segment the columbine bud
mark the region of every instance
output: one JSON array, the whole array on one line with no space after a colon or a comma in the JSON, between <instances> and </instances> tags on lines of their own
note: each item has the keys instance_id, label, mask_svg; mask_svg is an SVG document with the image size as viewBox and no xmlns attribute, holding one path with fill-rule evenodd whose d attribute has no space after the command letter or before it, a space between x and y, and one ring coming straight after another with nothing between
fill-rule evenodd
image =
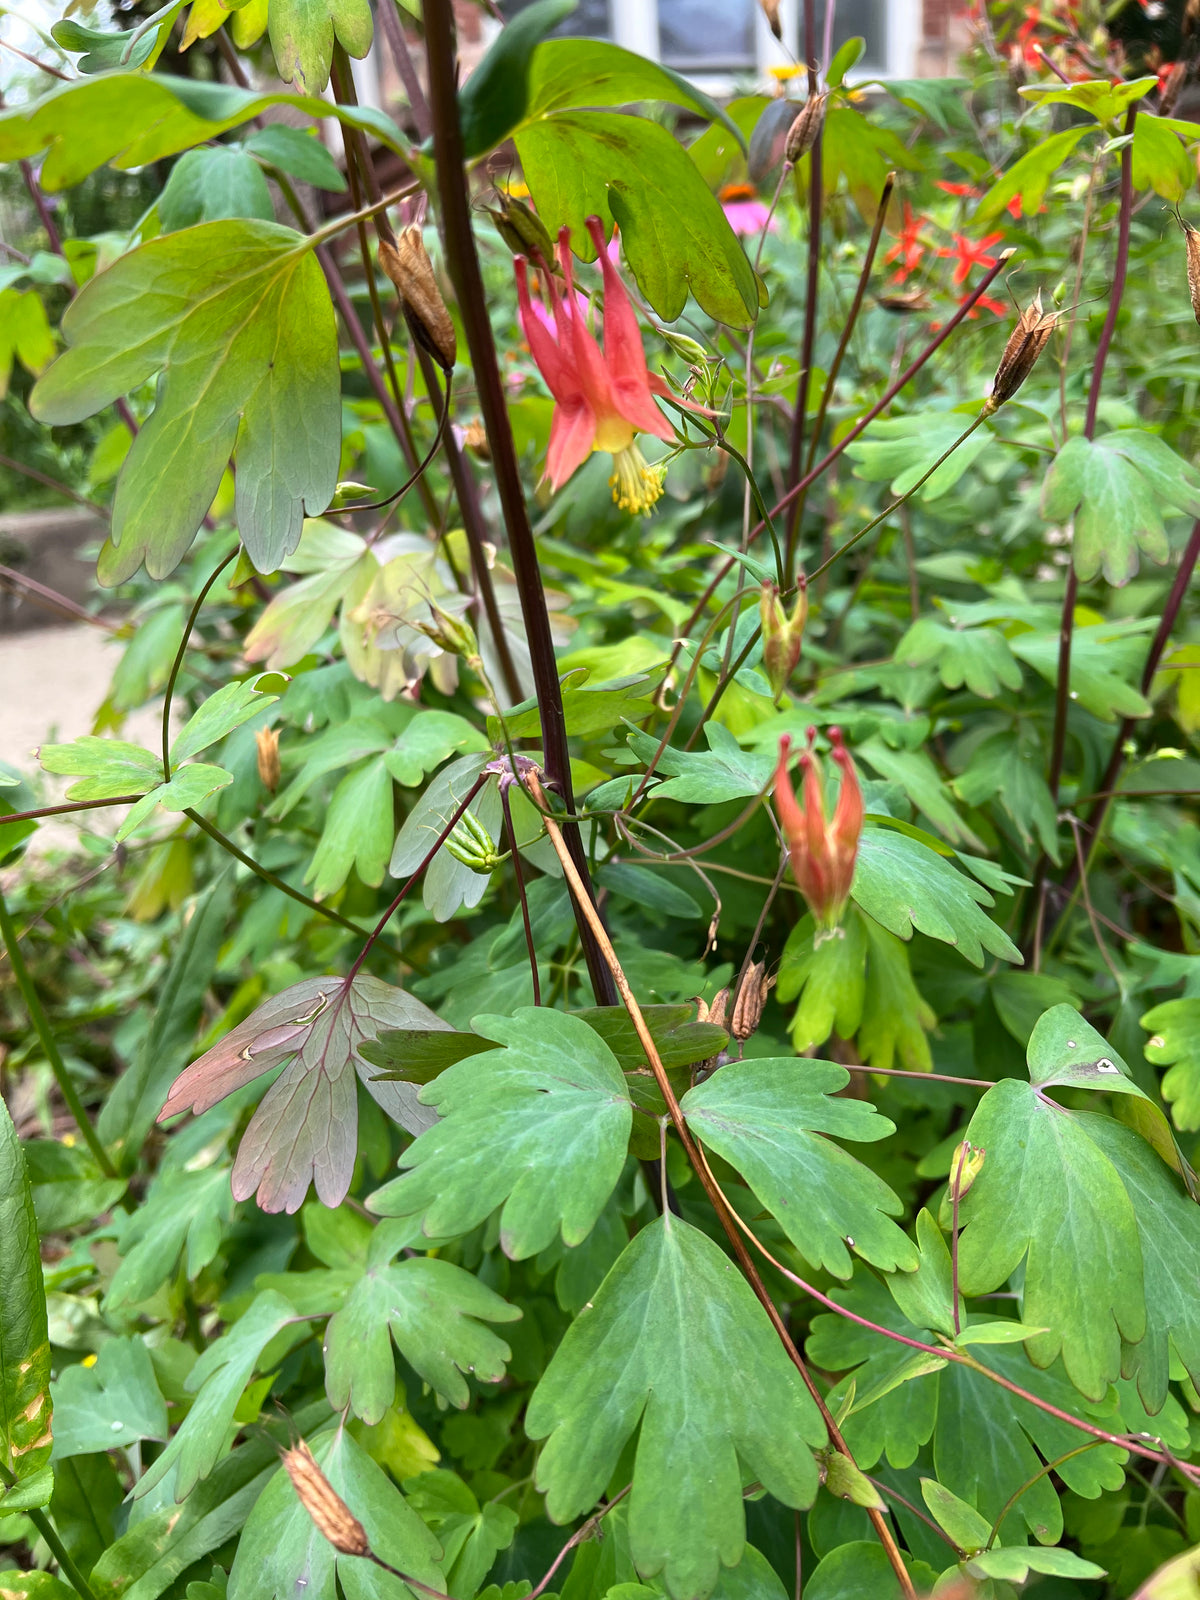
<instances>
[{"instance_id":1,"label":"columbine bud","mask_svg":"<svg viewBox=\"0 0 1200 1600\"><path fill-rule=\"evenodd\" d=\"M557 271L553 243L543 222L532 208L514 196L499 192L499 207L485 207L503 241L515 256L526 256L549 271Z\"/></svg>"},{"instance_id":2,"label":"columbine bud","mask_svg":"<svg viewBox=\"0 0 1200 1600\"><path fill-rule=\"evenodd\" d=\"M656 325L656 331L674 352L694 367L707 365L710 359L709 354L699 342L673 330Z\"/></svg>"},{"instance_id":3,"label":"columbine bud","mask_svg":"<svg viewBox=\"0 0 1200 1600\"><path fill-rule=\"evenodd\" d=\"M984 1148L973 1146L965 1139L955 1150L948 1182L950 1198L962 1200L981 1171L985 1157Z\"/></svg>"},{"instance_id":4,"label":"columbine bud","mask_svg":"<svg viewBox=\"0 0 1200 1600\"><path fill-rule=\"evenodd\" d=\"M1017 392L1034 367L1056 327L1059 315L1057 311L1043 312L1040 289L1030 304L1020 315L1017 325L1008 340L996 372L991 394L984 406L985 413L991 415Z\"/></svg>"},{"instance_id":5,"label":"columbine bud","mask_svg":"<svg viewBox=\"0 0 1200 1600\"><path fill-rule=\"evenodd\" d=\"M429 621L415 616L409 619L411 625L424 634L449 654L464 657L469 663L479 658L478 641L473 629L464 617L453 615L432 600L427 600L430 613Z\"/></svg>"},{"instance_id":6,"label":"columbine bud","mask_svg":"<svg viewBox=\"0 0 1200 1600\"><path fill-rule=\"evenodd\" d=\"M330 1484L305 1441L301 1438L296 1445L282 1453L282 1463L290 1478L298 1498L320 1533L341 1553L361 1557L370 1553L370 1545L365 1529Z\"/></svg>"},{"instance_id":7,"label":"columbine bud","mask_svg":"<svg viewBox=\"0 0 1200 1600\"><path fill-rule=\"evenodd\" d=\"M280 731L276 729L259 728L255 733L257 752L257 767L260 780L272 795L276 793L281 779L281 768L279 754Z\"/></svg>"},{"instance_id":8,"label":"columbine bud","mask_svg":"<svg viewBox=\"0 0 1200 1600\"><path fill-rule=\"evenodd\" d=\"M803 805L797 801L787 768L791 741L786 734L781 739L774 793L779 822L790 853L792 874L818 924L817 942L838 930L850 894L864 812L862 795L855 768L838 728L828 729L832 759L842 770L842 782L832 819L826 817L821 771L814 750L815 728L808 729L808 747L800 757L803 774Z\"/></svg>"},{"instance_id":9,"label":"columbine bud","mask_svg":"<svg viewBox=\"0 0 1200 1600\"><path fill-rule=\"evenodd\" d=\"M800 658L807 611L806 577L800 575L797 598L790 618L785 611L777 585L769 580L763 582L760 599L760 619L763 642L763 665L776 701L781 698Z\"/></svg>"},{"instance_id":10,"label":"columbine bud","mask_svg":"<svg viewBox=\"0 0 1200 1600\"><path fill-rule=\"evenodd\" d=\"M792 123L785 144L785 159L793 165L811 150L821 132L825 118L828 92L810 95Z\"/></svg>"},{"instance_id":11,"label":"columbine bud","mask_svg":"<svg viewBox=\"0 0 1200 1600\"><path fill-rule=\"evenodd\" d=\"M447 372L454 367L457 357L457 341L453 323L438 286L419 226L412 225L403 229L393 242L382 239L379 248L380 263L397 289L405 319L414 338Z\"/></svg>"},{"instance_id":12,"label":"columbine bud","mask_svg":"<svg viewBox=\"0 0 1200 1600\"><path fill-rule=\"evenodd\" d=\"M475 872L488 875L509 858L507 853L498 852L491 836L468 808L446 841L446 849L455 858Z\"/></svg>"}]
</instances>

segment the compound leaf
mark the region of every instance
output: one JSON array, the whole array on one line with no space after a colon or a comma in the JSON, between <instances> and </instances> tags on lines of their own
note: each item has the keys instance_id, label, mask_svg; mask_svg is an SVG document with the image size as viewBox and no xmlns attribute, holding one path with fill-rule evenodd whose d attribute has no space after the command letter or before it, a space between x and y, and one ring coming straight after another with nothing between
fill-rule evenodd
<instances>
[{"instance_id":1,"label":"compound leaf","mask_svg":"<svg viewBox=\"0 0 1200 1600\"><path fill-rule=\"evenodd\" d=\"M241 217L273 221L274 215L270 192L260 164L242 148L235 145L217 144L212 147L185 152L176 163L157 202L163 232L170 233L204 222Z\"/></svg>"},{"instance_id":2,"label":"compound leaf","mask_svg":"<svg viewBox=\"0 0 1200 1600\"><path fill-rule=\"evenodd\" d=\"M1121 429L1091 441L1079 436L1068 441L1059 452L1046 477L1042 500L1043 514L1060 523L1074 517L1073 555L1077 575L1086 582L1102 571L1111 584L1122 585L1138 572L1138 549L1160 564L1168 560L1169 548L1162 520L1163 504L1192 516L1200 515L1200 475L1160 438L1142 429Z\"/></svg>"},{"instance_id":3,"label":"compound leaf","mask_svg":"<svg viewBox=\"0 0 1200 1600\"><path fill-rule=\"evenodd\" d=\"M358 1051L359 1043L376 1037L381 1028L420 1027L445 1030L446 1025L412 995L361 973L350 981L332 977L308 979L271 998L190 1066L174 1082L158 1118L159 1122L189 1108L198 1115L265 1072L289 1063L265 1095L243 1137L232 1173L233 1196L242 1201L257 1191L262 1210L295 1212L303 1202L311 1180L325 1205L338 1206L349 1189L357 1147L358 1118L355 1073L388 1116L413 1133L428 1126L432 1116L418 1104L413 1085L379 1080Z\"/></svg>"},{"instance_id":4,"label":"compound leaf","mask_svg":"<svg viewBox=\"0 0 1200 1600\"><path fill-rule=\"evenodd\" d=\"M994 627L966 628L928 616L915 621L896 647L896 662L915 667L936 664L941 681L947 688L958 689L965 685L972 694L985 698L995 698L1003 687L1017 692L1023 683L1021 671L1003 634Z\"/></svg>"},{"instance_id":5,"label":"compound leaf","mask_svg":"<svg viewBox=\"0 0 1200 1600\"><path fill-rule=\"evenodd\" d=\"M669 1215L640 1231L566 1333L535 1392L525 1420L530 1438L546 1440L536 1471L552 1519L564 1523L590 1508L605 1489L627 1441L640 1423L629 1508L630 1547L639 1572L650 1578L661 1572L672 1600L700 1600L714 1589L722 1566L736 1566L745 1548L743 1472L788 1506L807 1507L815 1495L818 1477L810 1448L824 1444L824 1430L817 1410L745 1281L718 1247L699 1231Z\"/></svg>"},{"instance_id":6,"label":"compound leaf","mask_svg":"<svg viewBox=\"0 0 1200 1600\"><path fill-rule=\"evenodd\" d=\"M37 383L29 406L40 421L54 425L81 421L162 371L155 410L139 431L120 470L113 505L111 539L100 560L101 581L111 586L127 579L144 561L151 577L163 578L180 562L208 510L237 444L236 519L248 554L259 571L272 572L299 541L304 513L325 509L336 487L340 436L339 372L333 311L320 267L302 236L273 222L227 219L152 239L91 280L64 313L62 329L70 347Z\"/></svg>"},{"instance_id":7,"label":"compound leaf","mask_svg":"<svg viewBox=\"0 0 1200 1600\"><path fill-rule=\"evenodd\" d=\"M1133 1209L1118 1172L1087 1135L1076 1116L1047 1099L1032 1086L1006 1079L984 1094L965 1137L988 1152L982 1170L962 1202L959 1265L961 1291L970 1297L1000 1288L1025 1259L1023 1322L1049 1330L1028 1340L1025 1347L1036 1365L1047 1368L1061 1351L1068 1375L1082 1394L1097 1400L1120 1374L1122 1338L1135 1344L1146 1331L1141 1252Z\"/></svg>"},{"instance_id":8,"label":"compound leaf","mask_svg":"<svg viewBox=\"0 0 1200 1600\"><path fill-rule=\"evenodd\" d=\"M512 1017L475 1017L475 1032L506 1047L456 1062L420 1091L422 1102L436 1107L441 1119L404 1151L400 1164L411 1169L371 1196L370 1209L385 1216L421 1216L428 1236L455 1237L468 1232L500 1205L500 1243L513 1260L533 1255L551 1243L559 1231L569 1246L585 1239L622 1173L632 1121L632 1107L618 1061L597 1033L578 1017L544 1008L523 1007Z\"/></svg>"},{"instance_id":9,"label":"compound leaf","mask_svg":"<svg viewBox=\"0 0 1200 1600\"><path fill-rule=\"evenodd\" d=\"M1161 1095L1170 1104L1172 1117L1177 1128L1189 1132L1200 1128L1200 998L1186 997L1157 1005L1141 1017L1141 1026L1152 1031L1152 1036L1143 1047L1147 1061L1169 1068L1161 1080Z\"/></svg>"},{"instance_id":10,"label":"compound leaf","mask_svg":"<svg viewBox=\"0 0 1200 1600\"><path fill-rule=\"evenodd\" d=\"M994 902L986 889L953 867L924 844L897 831L867 825L861 836L852 896L864 912L902 939L910 939L914 928L955 947L974 965L982 966L984 950L1013 962L1021 961L1020 952L1004 932L979 908Z\"/></svg>"},{"instance_id":11,"label":"compound leaf","mask_svg":"<svg viewBox=\"0 0 1200 1600\"><path fill-rule=\"evenodd\" d=\"M522 1313L469 1273L448 1261L418 1255L395 1261L396 1252L412 1241L416 1228L384 1223L373 1232L364 1273L328 1326L325 1343L326 1383L330 1404L341 1412L348 1404L369 1426L379 1422L395 1398L395 1371L390 1338L416 1372L440 1394L462 1409L471 1395L463 1373L487 1384L503 1378L510 1348L483 1323L516 1321Z\"/></svg>"},{"instance_id":12,"label":"compound leaf","mask_svg":"<svg viewBox=\"0 0 1200 1600\"><path fill-rule=\"evenodd\" d=\"M710 1148L740 1171L763 1205L768 1208L809 1264L848 1279L853 1269L848 1247L885 1271L915 1269L918 1259L911 1242L891 1218L902 1211L901 1202L883 1180L822 1134L862 1141L879 1140L894 1131L894 1124L863 1102L833 1098L850 1080L850 1073L836 1064L808 1059L757 1058L728 1064L686 1094L681 1105L692 1131Z\"/></svg>"}]
</instances>

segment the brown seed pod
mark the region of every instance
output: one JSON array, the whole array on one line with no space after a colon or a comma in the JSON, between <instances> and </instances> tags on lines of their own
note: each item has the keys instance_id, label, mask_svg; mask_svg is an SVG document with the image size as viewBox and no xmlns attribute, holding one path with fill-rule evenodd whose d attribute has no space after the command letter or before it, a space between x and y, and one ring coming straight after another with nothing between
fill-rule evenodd
<instances>
[{"instance_id":1,"label":"brown seed pod","mask_svg":"<svg viewBox=\"0 0 1200 1600\"><path fill-rule=\"evenodd\" d=\"M789 129L785 145L785 159L793 165L812 149L823 127L828 97L828 92L821 92L808 98Z\"/></svg>"},{"instance_id":2,"label":"brown seed pod","mask_svg":"<svg viewBox=\"0 0 1200 1600\"><path fill-rule=\"evenodd\" d=\"M918 288L890 294L875 295L876 302L883 309L894 314L906 314L926 312L932 309L932 299L925 289Z\"/></svg>"},{"instance_id":3,"label":"brown seed pod","mask_svg":"<svg viewBox=\"0 0 1200 1600\"><path fill-rule=\"evenodd\" d=\"M276 793L281 779L281 770L279 754L280 733L278 729L262 728L255 731L258 774L262 783L272 795Z\"/></svg>"},{"instance_id":4,"label":"brown seed pod","mask_svg":"<svg viewBox=\"0 0 1200 1600\"><path fill-rule=\"evenodd\" d=\"M490 443L483 422L479 419L473 419L464 428L463 443L465 447L473 456L482 461L489 461L491 457Z\"/></svg>"},{"instance_id":5,"label":"brown seed pod","mask_svg":"<svg viewBox=\"0 0 1200 1600\"><path fill-rule=\"evenodd\" d=\"M991 395L985 405L986 414L991 414L1016 393L1029 375L1044 349L1057 324L1059 315L1057 311L1043 312L1039 290L1030 305L1021 313L1017 324L1006 345L996 372Z\"/></svg>"},{"instance_id":6,"label":"brown seed pod","mask_svg":"<svg viewBox=\"0 0 1200 1600\"><path fill-rule=\"evenodd\" d=\"M1176 211L1176 217L1185 234L1186 263L1187 277L1190 300L1196 320L1200 324L1200 233Z\"/></svg>"},{"instance_id":7,"label":"brown seed pod","mask_svg":"<svg viewBox=\"0 0 1200 1600\"><path fill-rule=\"evenodd\" d=\"M783 36L782 23L780 13L780 0L760 0L760 5L772 33L777 40L782 40Z\"/></svg>"},{"instance_id":8,"label":"brown seed pod","mask_svg":"<svg viewBox=\"0 0 1200 1600\"><path fill-rule=\"evenodd\" d=\"M425 248L420 228L413 224L401 231L394 241L381 240L379 248L380 263L397 289L405 319L414 337L447 373L454 367L457 357L457 344L454 326L437 284L430 259Z\"/></svg>"},{"instance_id":9,"label":"brown seed pod","mask_svg":"<svg viewBox=\"0 0 1200 1600\"><path fill-rule=\"evenodd\" d=\"M773 981L766 975L765 962L756 962L748 969L739 990L734 1005L730 1025L730 1033L740 1041L744 1041L756 1032Z\"/></svg>"},{"instance_id":10,"label":"brown seed pod","mask_svg":"<svg viewBox=\"0 0 1200 1600\"><path fill-rule=\"evenodd\" d=\"M300 1438L295 1445L282 1453L282 1463L302 1504L320 1533L341 1553L361 1557L370 1554L370 1545L365 1529L333 1488L304 1440Z\"/></svg>"}]
</instances>

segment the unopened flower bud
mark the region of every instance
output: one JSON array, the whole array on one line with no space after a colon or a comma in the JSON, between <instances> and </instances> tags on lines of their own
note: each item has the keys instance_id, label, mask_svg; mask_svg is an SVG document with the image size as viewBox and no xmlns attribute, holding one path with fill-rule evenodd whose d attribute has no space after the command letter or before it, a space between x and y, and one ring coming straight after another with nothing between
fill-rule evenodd
<instances>
[{"instance_id":1,"label":"unopened flower bud","mask_svg":"<svg viewBox=\"0 0 1200 1600\"><path fill-rule=\"evenodd\" d=\"M276 729L263 727L256 730L255 737L257 752L257 767L260 780L272 795L276 793L281 779L281 769L279 753L280 732Z\"/></svg>"},{"instance_id":2,"label":"unopened flower bud","mask_svg":"<svg viewBox=\"0 0 1200 1600\"><path fill-rule=\"evenodd\" d=\"M333 1488L304 1440L300 1439L296 1445L282 1453L282 1463L301 1503L319 1532L341 1553L362 1557L370 1553L370 1545L365 1529Z\"/></svg>"},{"instance_id":3,"label":"unopened flower bud","mask_svg":"<svg viewBox=\"0 0 1200 1600\"><path fill-rule=\"evenodd\" d=\"M711 358L700 342L668 328L658 327L655 329L673 351L692 366L705 366Z\"/></svg>"},{"instance_id":4,"label":"unopened flower bud","mask_svg":"<svg viewBox=\"0 0 1200 1600\"><path fill-rule=\"evenodd\" d=\"M949 1180L949 1193L952 1200L956 1198L960 1200L964 1197L981 1171L985 1158L985 1150L981 1147L975 1147L965 1140L955 1149Z\"/></svg>"},{"instance_id":5,"label":"unopened flower bud","mask_svg":"<svg viewBox=\"0 0 1200 1600\"><path fill-rule=\"evenodd\" d=\"M446 849L456 859L473 871L487 875L508 859L508 852L498 852L489 833L468 808L446 841Z\"/></svg>"},{"instance_id":6,"label":"unopened flower bud","mask_svg":"<svg viewBox=\"0 0 1200 1600\"><path fill-rule=\"evenodd\" d=\"M822 92L809 97L792 123L785 144L785 158L793 166L811 150L821 132L825 118L828 92Z\"/></svg>"},{"instance_id":7,"label":"unopened flower bud","mask_svg":"<svg viewBox=\"0 0 1200 1600\"><path fill-rule=\"evenodd\" d=\"M850 895L864 814L864 803L855 767L837 728L828 729L832 759L842 770L842 782L832 818L826 815L822 777L814 748L816 728L809 728L807 748L800 758L803 775L802 803L796 798L788 771L791 738L781 736L774 794L780 826L789 850L792 873L818 925L817 942L834 934L838 929Z\"/></svg>"},{"instance_id":8,"label":"unopened flower bud","mask_svg":"<svg viewBox=\"0 0 1200 1600\"><path fill-rule=\"evenodd\" d=\"M763 665L776 702L781 698L800 659L807 612L806 577L800 575L797 596L790 618L785 610L778 587L772 580L763 581L760 598L760 621L763 643Z\"/></svg>"},{"instance_id":9,"label":"unopened flower bud","mask_svg":"<svg viewBox=\"0 0 1200 1600\"><path fill-rule=\"evenodd\" d=\"M379 247L380 263L397 290L406 321L415 340L448 372L454 367L457 357L457 341L453 323L437 283L420 228L412 224L397 235L395 241L382 240Z\"/></svg>"},{"instance_id":10,"label":"unopened flower bud","mask_svg":"<svg viewBox=\"0 0 1200 1600\"><path fill-rule=\"evenodd\" d=\"M452 614L432 600L427 600L430 616L428 620L413 616L410 623L448 654L462 657L470 661L478 659L479 649L477 638L472 627L463 617Z\"/></svg>"},{"instance_id":11,"label":"unopened flower bud","mask_svg":"<svg viewBox=\"0 0 1200 1600\"><path fill-rule=\"evenodd\" d=\"M1057 311L1043 312L1040 289L1030 304L1020 315L1017 325L1007 342L995 375L991 394L984 406L985 413L990 415L1015 394L1029 375L1049 340L1057 324L1059 315Z\"/></svg>"},{"instance_id":12,"label":"unopened flower bud","mask_svg":"<svg viewBox=\"0 0 1200 1600\"><path fill-rule=\"evenodd\" d=\"M499 207L484 207L492 219L501 238L515 256L526 256L550 271L557 271L553 243L545 226L535 211L521 200L510 194L499 192Z\"/></svg>"},{"instance_id":13,"label":"unopened flower bud","mask_svg":"<svg viewBox=\"0 0 1200 1600\"><path fill-rule=\"evenodd\" d=\"M736 997L730 1024L730 1031L733 1037L743 1042L757 1030L771 985L771 980L766 973L764 962L756 962L748 969Z\"/></svg>"},{"instance_id":14,"label":"unopened flower bud","mask_svg":"<svg viewBox=\"0 0 1200 1600\"><path fill-rule=\"evenodd\" d=\"M352 480L342 480L337 484L334 496L327 510L336 511L353 507L356 503L375 498L379 491L374 487Z\"/></svg>"}]
</instances>

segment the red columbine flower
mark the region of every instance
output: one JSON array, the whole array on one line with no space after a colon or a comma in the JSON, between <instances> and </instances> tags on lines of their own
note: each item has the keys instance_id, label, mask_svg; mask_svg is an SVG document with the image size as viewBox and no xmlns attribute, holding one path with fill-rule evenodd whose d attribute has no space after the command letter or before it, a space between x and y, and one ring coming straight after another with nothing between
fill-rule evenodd
<instances>
[{"instance_id":1,"label":"red columbine flower","mask_svg":"<svg viewBox=\"0 0 1200 1600\"><path fill-rule=\"evenodd\" d=\"M892 282L901 282L921 264L926 248L926 243L919 235L925 219L914 219L910 203L905 201L903 205L903 224L897 236L897 242L885 255L885 265L896 261L900 263L892 278Z\"/></svg>"},{"instance_id":2,"label":"red columbine flower","mask_svg":"<svg viewBox=\"0 0 1200 1600\"><path fill-rule=\"evenodd\" d=\"M954 243L951 248L939 248L938 256L957 258L953 276L953 285L958 286L964 283L975 265L987 269L996 265L996 258L986 253L1004 238L1001 232L992 233L979 241L972 241L965 234L955 232L953 236Z\"/></svg>"},{"instance_id":3,"label":"red columbine flower","mask_svg":"<svg viewBox=\"0 0 1200 1600\"><path fill-rule=\"evenodd\" d=\"M787 769L791 743L789 736L782 736L774 790L776 809L789 852L793 876L818 924L817 941L829 937L838 929L850 894L864 813L863 799L855 767L837 728L828 729L832 760L841 768L842 780L832 819L826 817L822 776L814 750L815 728L808 728L808 747L801 756L803 805L797 801Z\"/></svg>"},{"instance_id":4,"label":"red columbine flower","mask_svg":"<svg viewBox=\"0 0 1200 1600\"><path fill-rule=\"evenodd\" d=\"M554 315L554 334L535 311L530 298L525 258L515 258L520 321L534 359L555 401L545 472L553 488L558 489L595 449L612 453L615 471L610 479L614 500L624 510L647 513L662 494L664 468L649 466L633 439L637 431L647 431L668 442L674 437L670 424L652 399L658 394L699 412L706 409L674 394L661 378L648 372L637 319L618 272L606 248L602 223L595 215L586 222L596 247L604 285L604 351L588 327L575 295L568 228L560 231L557 253L564 284L544 273L545 295Z\"/></svg>"},{"instance_id":5,"label":"red columbine flower","mask_svg":"<svg viewBox=\"0 0 1200 1600\"><path fill-rule=\"evenodd\" d=\"M980 198L981 190L975 186L965 183L947 182L939 181L936 186L941 190L956 197L965 198ZM1022 196L1016 193L1007 203L1006 208L1015 220L1020 220L1022 215Z\"/></svg>"}]
</instances>

